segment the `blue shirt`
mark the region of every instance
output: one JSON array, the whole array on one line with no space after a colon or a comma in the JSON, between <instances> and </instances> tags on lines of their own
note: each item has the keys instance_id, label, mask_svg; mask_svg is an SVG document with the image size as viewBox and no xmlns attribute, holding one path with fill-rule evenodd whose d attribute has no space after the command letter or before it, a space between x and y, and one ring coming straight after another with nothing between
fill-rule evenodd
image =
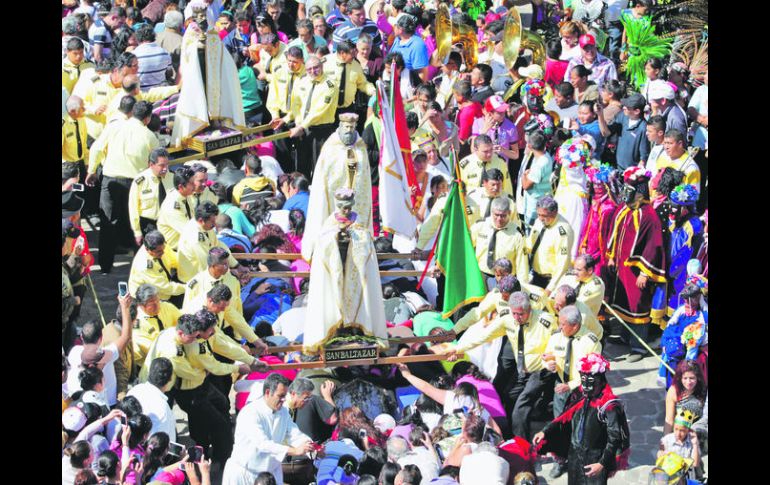
<instances>
[{"instance_id":1,"label":"blue shirt","mask_svg":"<svg viewBox=\"0 0 770 485\"><path fill-rule=\"evenodd\" d=\"M412 35L407 41L403 41L399 38L396 39L390 52L398 52L403 56L406 69L415 70L421 69L429 65L429 57L427 47L422 39L416 35Z\"/></svg>"},{"instance_id":2,"label":"blue shirt","mask_svg":"<svg viewBox=\"0 0 770 485\"><path fill-rule=\"evenodd\" d=\"M301 210L303 214L307 215L309 200L309 192L305 191L301 191L289 198L285 203L283 207L284 210L288 210L297 209Z\"/></svg>"},{"instance_id":3,"label":"blue shirt","mask_svg":"<svg viewBox=\"0 0 770 485\"><path fill-rule=\"evenodd\" d=\"M604 138L601 134L599 124L597 119L592 122L584 125L578 122L578 126L577 134L581 136L587 134L592 136L596 143L596 148L593 157L599 160L604 148Z\"/></svg>"},{"instance_id":4,"label":"blue shirt","mask_svg":"<svg viewBox=\"0 0 770 485\"><path fill-rule=\"evenodd\" d=\"M646 136L646 122L642 119L632 128L629 127L629 119L625 114L621 113L615 116L613 124L609 128L614 132L619 133L616 152L616 162L619 168L624 169L637 164L642 160L646 160L649 155L650 150L649 141Z\"/></svg>"}]
</instances>

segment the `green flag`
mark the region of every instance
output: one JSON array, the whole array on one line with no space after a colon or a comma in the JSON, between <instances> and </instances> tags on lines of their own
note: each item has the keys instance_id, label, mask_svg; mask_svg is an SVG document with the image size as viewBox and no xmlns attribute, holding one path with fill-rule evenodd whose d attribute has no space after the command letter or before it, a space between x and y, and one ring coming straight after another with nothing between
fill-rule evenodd
<instances>
[{"instance_id":1,"label":"green flag","mask_svg":"<svg viewBox=\"0 0 770 485\"><path fill-rule=\"evenodd\" d=\"M466 220L463 202L458 183L454 182L451 187L444 210L442 223L438 237L436 251L436 264L446 277L442 318L448 318L460 308L467 304L481 301L487 293L485 282L478 265Z\"/></svg>"}]
</instances>

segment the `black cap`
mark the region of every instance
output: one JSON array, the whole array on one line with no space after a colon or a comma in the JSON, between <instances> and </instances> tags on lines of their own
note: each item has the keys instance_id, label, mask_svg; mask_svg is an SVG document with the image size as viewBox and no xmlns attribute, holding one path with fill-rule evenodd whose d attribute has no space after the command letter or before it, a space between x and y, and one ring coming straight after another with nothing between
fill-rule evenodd
<instances>
[{"instance_id":1,"label":"black cap","mask_svg":"<svg viewBox=\"0 0 770 485\"><path fill-rule=\"evenodd\" d=\"M621 102L622 105L630 109L636 109L643 110L646 104L646 100L642 95L638 93L634 93L629 96L622 99Z\"/></svg>"},{"instance_id":2,"label":"black cap","mask_svg":"<svg viewBox=\"0 0 770 485\"><path fill-rule=\"evenodd\" d=\"M76 195L75 195L73 191L63 191L62 194L62 218L70 217L74 215L82 210L85 201Z\"/></svg>"}]
</instances>

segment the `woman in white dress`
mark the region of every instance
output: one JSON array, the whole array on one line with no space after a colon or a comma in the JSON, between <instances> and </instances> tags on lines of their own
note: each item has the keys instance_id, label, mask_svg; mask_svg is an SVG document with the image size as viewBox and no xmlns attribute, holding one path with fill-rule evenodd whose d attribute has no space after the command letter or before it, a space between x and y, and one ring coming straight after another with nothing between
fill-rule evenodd
<instances>
[{"instance_id":1,"label":"woman in white dress","mask_svg":"<svg viewBox=\"0 0 770 485\"><path fill-rule=\"evenodd\" d=\"M585 137L570 138L561 145L556 153L555 162L560 165L558 186L554 197L558 204L559 212L570 224L575 234L580 234L588 212L589 206L588 179L585 172L585 168L589 162L592 152L591 145ZM577 254L579 243L579 238L575 238L572 248L573 259Z\"/></svg>"}]
</instances>

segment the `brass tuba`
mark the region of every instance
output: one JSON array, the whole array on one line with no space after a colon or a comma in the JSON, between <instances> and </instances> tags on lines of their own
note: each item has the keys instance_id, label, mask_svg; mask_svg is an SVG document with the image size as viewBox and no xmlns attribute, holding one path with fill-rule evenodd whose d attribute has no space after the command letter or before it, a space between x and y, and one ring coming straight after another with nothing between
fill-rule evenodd
<instances>
[{"instance_id":1,"label":"brass tuba","mask_svg":"<svg viewBox=\"0 0 770 485\"><path fill-rule=\"evenodd\" d=\"M437 46L437 52L442 64L446 62L449 54L453 46L459 44L462 46L462 53L467 70L471 69L478 63L478 56L477 37L475 29L467 25L453 25L450 16L448 6L443 2L437 9L435 20L435 38Z\"/></svg>"},{"instance_id":2,"label":"brass tuba","mask_svg":"<svg viewBox=\"0 0 770 485\"><path fill-rule=\"evenodd\" d=\"M546 53L544 41L540 35L523 28L520 15L517 9L514 7L509 10L505 23L503 34L503 55L506 65L512 67L519 56L520 49L530 49L532 52L532 63L537 64L545 68Z\"/></svg>"}]
</instances>

